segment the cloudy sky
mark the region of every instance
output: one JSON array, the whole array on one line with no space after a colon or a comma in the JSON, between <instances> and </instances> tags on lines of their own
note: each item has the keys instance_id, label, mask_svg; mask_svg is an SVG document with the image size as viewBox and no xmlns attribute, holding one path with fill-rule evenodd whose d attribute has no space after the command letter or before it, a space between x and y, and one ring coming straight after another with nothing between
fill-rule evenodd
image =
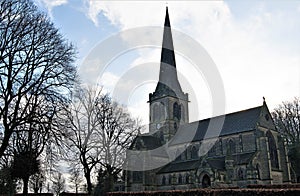
<instances>
[{"instance_id":1,"label":"cloudy sky","mask_svg":"<svg viewBox=\"0 0 300 196\"><path fill-rule=\"evenodd\" d=\"M216 114L213 109L214 103L213 92L220 89L214 89L209 81L214 81L224 87L225 96L217 97L225 101L225 112L227 113L258 106L262 104L262 97L265 97L268 105L271 110L283 101L291 100L300 94L300 1L285 0L269 1L201 1L182 2L178 1L137 1L120 2L116 1L84 0L36 0L39 7L49 14L56 26L66 38L75 44L78 50L78 59L77 63L83 82L103 85L105 89L113 95L120 95L115 98L121 98L122 104L127 105L134 116L139 117L147 124L148 118L148 94L154 90L157 81L160 56L160 50L159 45L162 40L162 34L158 33L151 34L152 26L163 27L166 3L168 5L175 47L178 73L184 91L190 94L190 121L209 117ZM215 66L217 73L208 74L197 65L195 59L189 57L191 52L195 58L205 53L213 60L213 66L203 58L204 67ZM192 44L184 42L186 37L199 44L205 51L190 48L188 55L183 48ZM146 32L142 34L134 28L141 27Z\"/></svg>"}]
</instances>

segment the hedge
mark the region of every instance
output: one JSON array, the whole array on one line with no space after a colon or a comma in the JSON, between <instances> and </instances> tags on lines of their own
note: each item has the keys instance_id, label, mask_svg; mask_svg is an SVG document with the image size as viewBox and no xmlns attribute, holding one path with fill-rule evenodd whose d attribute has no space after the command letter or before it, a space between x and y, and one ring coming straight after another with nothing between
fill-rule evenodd
<instances>
[{"instance_id":1,"label":"hedge","mask_svg":"<svg viewBox=\"0 0 300 196\"><path fill-rule=\"evenodd\" d=\"M195 195L210 196L230 196L234 195L243 196L251 196L255 195L272 196L291 196L300 195L300 188L280 189L269 189L271 188L266 189L260 188L261 189L248 188L245 188L241 189L201 189L183 190L161 191L155 191L133 192L115 192L109 193L106 195L111 196L141 196L147 195L164 196L191 196Z\"/></svg>"}]
</instances>

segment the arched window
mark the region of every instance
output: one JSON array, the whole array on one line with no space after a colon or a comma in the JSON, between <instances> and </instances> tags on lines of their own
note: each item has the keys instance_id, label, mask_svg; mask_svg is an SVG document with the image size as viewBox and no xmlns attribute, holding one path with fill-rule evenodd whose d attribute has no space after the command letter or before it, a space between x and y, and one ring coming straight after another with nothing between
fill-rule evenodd
<instances>
[{"instance_id":1,"label":"arched window","mask_svg":"<svg viewBox=\"0 0 300 196\"><path fill-rule=\"evenodd\" d=\"M241 168L239 168L238 171L238 179L240 180L244 180L244 170Z\"/></svg>"},{"instance_id":2,"label":"arched window","mask_svg":"<svg viewBox=\"0 0 300 196\"><path fill-rule=\"evenodd\" d=\"M181 110L181 118L184 122L185 120L185 116L184 107L182 103L180 108Z\"/></svg>"},{"instance_id":3,"label":"arched window","mask_svg":"<svg viewBox=\"0 0 300 196\"><path fill-rule=\"evenodd\" d=\"M202 179L202 188L207 188L211 186L211 184L210 177L206 174L205 174Z\"/></svg>"},{"instance_id":4,"label":"arched window","mask_svg":"<svg viewBox=\"0 0 300 196\"><path fill-rule=\"evenodd\" d=\"M219 142L219 147L220 155L223 155L223 150L222 139L220 137Z\"/></svg>"},{"instance_id":5,"label":"arched window","mask_svg":"<svg viewBox=\"0 0 300 196\"><path fill-rule=\"evenodd\" d=\"M183 175L179 174L178 179L178 184L182 184L183 182L182 176Z\"/></svg>"},{"instance_id":6,"label":"arched window","mask_svg":"<svg viewBox=\"0 0 300 196\"><path fill-rule=\"evenodd\" d=\"M166 119L165 112L165 107L163 102L160 102L159 112L160 120L165 120Z\"/></svg>"},{"instance_id":7,"label":"arched window","mask_svg":"<svg viewBox=\"0 0 300 196\"><path fill-rule=\"evenodd\" d=\"M231 138L228 142L228 153L231 154L235 153L236 151L236 147L235 143Z\"/></svg>"},{"instance_id":8,"label":"arched window","mask_svg":"<svg viewBox=\"0 0 300 196\"><path fill-rule=\"evenodd\" d=\"M258 163L256 166L257 174L257 179L261 179L260 171L260 167Z\"/></svg>"},{"instance_id":9,"label":"arched window","mask_svg":"<svg viewBox=\"0 0 300 196\"><path fill-rule=\"evenodd\" d=\"M179 121L181 117L181 111L180 104L179 106L177 102L176 101L173 105L173 117L178 119Z\"/></svg>"},{"instance_id":10,"label":"arched window","mask_svg":"<svg viewBox=\"0 0 300 196\"><path fill-rule=\"evenodd\" d=\"M166 177L164 175L162 178L162 185L166 185Z\"/></svg>"},{"instance_id":11,"label":"arched window","mask_svg":"<svg viewBox=\"0 0 300 196\"><path fill-rule=\"evenodd\" d=\"M196 159L198 156L197 149L194 145L191 150L191 157L192 159Z\"/></svg>"},{"instance_id":12,"label":"arched window","mask_svg":"<svg viewBox=\"0 0 300 196\"><path fill-rule=\"evenodd\" d=\"M271 167L274 168L278 169L279 167L278 156L276 143L274 138L271 132L269 130L266 135L268 139L269 152L270 154Z\"/></svg>"},{"instance_id":13,"label":"arched window","mask_svg":"<svg viewBox=\"0 0 300 196\"><path fill-rule=\"evenodd\" d=\"M168 184L172 184L172 177L169 173L168 180Z\"/></svg>"},{"instance_id":14,"label":"arched window","mask_svg":"<svg viewBox=\"0 0 300 196\"><path fill-rule=\"evenodd\" d=\"M176 184L177 183L177 179L175 174L173 174L172 177L172 184Z\"/></svg>"},{"instance_id":15,"label":"arched window","mask_svg":"<svg viewBox=\"0 0 300 196\"><path fill-rule=\"evenodd\" d=\"M190 178L189 174L186 174L185 178L186 184L189 184L190 182L189 178Z\"/></svg>"},{"instance_id":16,"label":"arched window","mask_svg":"<svg viewBox=\"0 0 300 196\"><path fill-rule=\"evenodd\" d=\"M242 135L240 135L239 138L239 144L240 152L243 152L243 144Z\"/></svg>"}]
</instances>

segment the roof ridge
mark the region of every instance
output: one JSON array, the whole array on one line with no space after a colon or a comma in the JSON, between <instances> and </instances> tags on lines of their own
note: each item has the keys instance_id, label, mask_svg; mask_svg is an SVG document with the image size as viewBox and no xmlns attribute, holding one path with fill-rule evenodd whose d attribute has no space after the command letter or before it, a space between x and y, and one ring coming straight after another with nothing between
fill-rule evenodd
<instances>
[{"instance_id":1,"label":"roof ridge","mask_svg":"<svg viewBox=\"0 0 300 196\"><path fill-rule=\"evenodd\" d=\"M214 116L207 118L195 121L188 123L186 124L196 123L202 121L209 120L215 118L221 117L225 115L225 116L229 115L236 114L244 112L251 110L258 109L263 107L263 105L259 106L257 106L255 107L242 110L238 111L225 114Z\"/></svg>"}]
</instances>

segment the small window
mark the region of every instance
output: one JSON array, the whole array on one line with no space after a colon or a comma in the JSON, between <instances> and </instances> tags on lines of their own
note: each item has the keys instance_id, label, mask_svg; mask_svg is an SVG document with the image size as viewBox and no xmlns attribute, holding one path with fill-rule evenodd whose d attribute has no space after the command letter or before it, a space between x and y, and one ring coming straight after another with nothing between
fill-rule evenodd
<instances>
[{"instance_id":1,"label":"small window","mask_svg":"<svg viewBox=\"0 0 300 196\"><path fill-rule=\"evenodd\" d=\"M268 114L266 114L265 117L265 118L268 122L270 118Z\"/></svg>"},{"instance_id":2,"label":"small window","mask_svg":"<svg viewBox=\"0 0 300 196\"><path fill-rule=\"evenodd\" d=\"M190 178L188 174L186 174L185 178L186 184L190 183L189 177Z\"/></svg>"},{"instance_id":3,"label":"small window","mask_svg":"<svg viewBox=\"0 0 300 196\"><path fill-rule=\"evenodd\" d=\"M231 138L228 142L228 153L231 154L236 153L236 147L235 143Z\"/></svg>"},{"instance_id":4,"label":"small window","mask_svg":"<svg viewBox=\"0 0 300 196\"><path fill-rule=\"evenodd\" d=\"M174 119L180 120L181 116L181 109L180 104L179 106L177 102L176 101L173 105L173 115Z\"/></svg>"},{"instance_id":5,"label":"small window","mask_svg":"<svg viewBox=\"0 0 300 196\"><path fill-rule=\"evenodd\" d=\"M243 144L242 135L240 135L239 138L239 142L240 152L243 152Z\"/></svg>"},{"instance_id":6,"label":"small window","mask_svg":"<svg viewBox=\"0 0 300 196\"><path fill-rule=\"evenodd\" d=\"M166 177L164 175L162 178L162 185L166 185Z\"/></svg>"},{"instance_id":7,"label":"small window","mask_svg":"<svg viewBox=\"0 0 300 196\"><path fill-rule=\"evenodd\" d=\"M219 144L220 155L223 155L223 150L222 139L220 137Z\"/></svg>"},{"instance_id":8,"label":"small window","mask_svg":"<svg viewBox=\"0 0 300 196\"><path fill-rule=\"evenodd\" d=\"M182 175L180 174L179 173L178 179L178 183L181 184L183 183Z\"/></svg>"},{"instance_id":9,"label":"small window","mask_svg":"<svg viewBox=\"0 0 300 196\"><path fill-rule=\"evenodd\" d=\"M244 170L241 168L239 168L238 173L238 179L240 180L244 180Z\"/></svg>"},{"instance_id":10,"label":"small window","mask_svg":"<svg viewBox=\"0 0 300 196\"><path fill-rule=\"evenodd\" d=\"M197 150L195 146L193 146L191 150L191 157L192 159L196 159L198 157L198 153Z\"/></svg>"}]
</instances>

